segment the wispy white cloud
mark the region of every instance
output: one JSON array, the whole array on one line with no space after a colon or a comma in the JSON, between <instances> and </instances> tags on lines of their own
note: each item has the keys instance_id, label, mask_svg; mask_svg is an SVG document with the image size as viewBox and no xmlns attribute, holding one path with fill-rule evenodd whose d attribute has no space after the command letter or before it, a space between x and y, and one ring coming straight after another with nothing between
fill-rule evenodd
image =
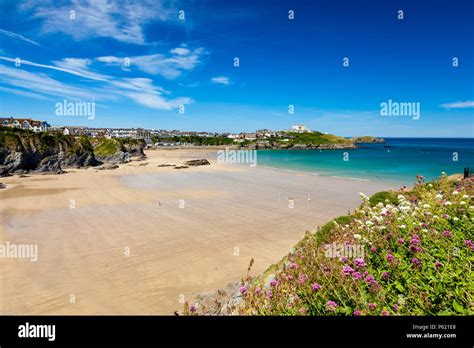
<instances>
[{"instance_id":1,"label":"wispy white cloud","mask_svg":"<svg viewBox=\"0 0 474 348\"><path fill-rule=\"evenodd\" d=\"M457 101L459 102L445 103L440 105L440 107L447 109L458 108L474 108L474 101Z\"/></svg>"},{"instance_id":2,"label":"wispy white cloud","mask_svg":"<svg viewBox=\"0 0 474 348\"><path fill-rule=\"evenodd\" d=\"M41 32L46 33L55 33L59 32L69 35L75 39L79 40L96 37L106 37L127 43L140 44L146 44L146 39L144 33L144 27L149 23L156 21L176 20L178 11L174 5L174 1L170 0L115 1L105 0L72 0L66 3L59 4L52 0L30 0L22 3L20 9L31 14L31 16L42 20Z\"/></svg>"},{"instance_id":3,"label":"wispy white cloud","mask_svg":"<svg viewBox=\"0 0 474 348\"><path fill-rule=\"evenodd\" d=\"M20 60L20 65L27 65L42 68L50 69L60 71L74 75L94 80L105 81L110 77L105 75L95 73L87 69L85 60L71 58L67 58L61 61L53 61L53 65L49 65L41 64L25 60ZM11 62L15 63L15 59L7 57L0 56L0 60ZM78 64L78 61L82 61L81 65Z\"/></svg>"},{"instance_id":4,"label":"wispy white cloud","mask_svg":"<svg viewBox=\"0 0 474 348\"><path fill-rule=\"evenodd\" d=\"M118 101L124 97L148 108L167 110L171 110L182 104L189 104L193 100L188 97L169 98L170 93L161 87L154 85L152 80L148 78L119 78L98 74L90 70L91 60L87 59L66 58L60 61L52 62L57 65L40 64L28 61L22 61L22 64L39 68L58 71L90 80L95 84L91 87L86 85L76 86L63 83L42 73L28 71L21 67L10 67L0 64L0 83L16 87L16 91L10 90L6 86L5 92L28 96L27 93L32 93L58 97L85 100L91 100ZM14 62L14 58L0 57L0 60ZM25 89L24 93L17 88Z\"/></svg>"},{"instance_id":5,"label":"wispy white cloud","mask_svg":"<svg viewBox=\"0 0 474 348\"><path fill-rule=\"evenodd\" d=\"M40 46L40 44L35 41L28 38L20 34L15 33L2 29L0 29L0 34L19 40L29 43L33 45Z\"/></svg>"},{"instance_id":6,"label":"wispy white cloud","mask_svg":"<svg viewBox=\"0 0 474 348\"><path fill-rule=\"evenodd\" d=\"M130 68L136 67L138 69L152 75L159 75L171 80L179 77L184 73L192 70L198 66L202 61L203 58L208 52L202 47L191 50L186 47L182 46L173 49L169 51L169 54L156 54L128 57L105 56L96 58L97 61L111 65L120 66L124 67L125 58L129 58Z\"/></svg>"},{"instance_id":7,"label":"wispy white cloud","mask_svg":"<svg viewBox=\"0 0 474 348\"><path fill-rule=\"evenodd\" d=\"M170 53L178 55L184 55L182 56L189 55L191 52L188 48L184 47L178 47L171 50Z\"/></svg>"},{"instance_id":8,"label":"wispy white cloud","mask_svg":"<svg viewBox=\"0 0 474 348\"><path fill-rule=\"evenodd\" d=\"M33 73L20 68L8 67L0 64L0 82L17 88L22 88L31 93L39 93L51 96L73 98L88 100L91 100L96 95L89 90L72 86L51 78L43 73Z\"/></svg>"},{"instance_id":9,"label":"wispy white cloud","mask_svg":"<svg viewBox=\"0 0 474 348\"><path fill-rule=\"evenodd\" d=\"M217 76L219 77L215 77L211 78L211 82L215 84L229 85L230 83L230 81L228 77L222 76Z\"/></svg>"},{"instance_id":10,"label":"wispy white cloud","mask_svg":"<svg viewBox=\"0 0 474 348\"><path fill-rule=\"evenodd\" d=\"M192 99L188 97L183 97L167 100L162 96L158 94L136 93L132 92L128 92L124 94L139 104L155 109L171 110L178 107L180 105L188 104L192 102Z\"/></svg>"}]
</instances>

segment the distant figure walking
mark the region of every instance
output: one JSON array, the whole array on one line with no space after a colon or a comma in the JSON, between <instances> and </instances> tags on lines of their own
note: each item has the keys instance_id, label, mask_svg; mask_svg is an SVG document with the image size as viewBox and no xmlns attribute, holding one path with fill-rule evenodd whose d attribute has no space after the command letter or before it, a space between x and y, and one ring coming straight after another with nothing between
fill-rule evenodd
<instances>
[{"instance_id":1,"label":"distant figure walking","mask_svg":"<svg viewBox=\"0 0 474 348\"><path fill-rule=\"evenodd\" d=\"M469 177L469 167L465 167L464 170L464 174L463 178L465 179Z\"/></svg>"}]
</instances>

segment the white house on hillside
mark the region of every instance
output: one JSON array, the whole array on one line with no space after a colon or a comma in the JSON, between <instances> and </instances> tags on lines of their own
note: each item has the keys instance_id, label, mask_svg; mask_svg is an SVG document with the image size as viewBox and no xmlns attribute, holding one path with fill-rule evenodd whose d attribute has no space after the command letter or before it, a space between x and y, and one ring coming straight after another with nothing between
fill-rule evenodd
<instances>
[{"instance_id":1,"label":"white house on hillside","mask_svg":"<svg viewBox=\"0 0 474 348\"><path fill-rule=\"evenodd\" d=\"M310 129L306 128L306 126L299 124L292 126L292 130L295 131L299 133L310 132Z\"/></svg>"}]
</instances>

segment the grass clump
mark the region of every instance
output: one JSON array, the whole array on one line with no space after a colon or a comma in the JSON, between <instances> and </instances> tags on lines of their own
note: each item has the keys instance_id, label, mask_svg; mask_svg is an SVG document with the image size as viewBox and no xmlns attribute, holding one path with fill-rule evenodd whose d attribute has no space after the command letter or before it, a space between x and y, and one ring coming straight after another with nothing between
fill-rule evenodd
<instances>
[{"instance_id":1,"label":"grass clump","mask_svg":"<svg viewBox=\"0 0 474 348\"><path fill-rule=\"evenodd\" d=\"M110 139L102 138L97 140L97 142L94 147L94 152L96 156L110 156L115 154L119 152L121 148L121 143L114 139Z\"/></svg>"},{"instance_id":2,"label":"grass clump","mask_svg":"<svg viewBox=\"0 0 474 348\"><path fill-rule=\"evenodd\" d=\"M338 224L343 225L347 225L351 223L351 216L347 215L343 216L340 216L322 226L321 228L317 230L315 237L317 243L322 243L326 241L329 237L331 232Z\"/></svg>"},{"instance_id":3,"label":"grass clump","mask_svg":"<svg viewBox=\"0 0 474 348\"><path fill-rule=\"evenodd\" d=\"M398 201L397 198L397 194L394 192L385 191L381 191L376 193L370 197L369 202L370 206L373 207L380 203L384 204L388 204L397 205Z\"/></svg>"}]
</instances>

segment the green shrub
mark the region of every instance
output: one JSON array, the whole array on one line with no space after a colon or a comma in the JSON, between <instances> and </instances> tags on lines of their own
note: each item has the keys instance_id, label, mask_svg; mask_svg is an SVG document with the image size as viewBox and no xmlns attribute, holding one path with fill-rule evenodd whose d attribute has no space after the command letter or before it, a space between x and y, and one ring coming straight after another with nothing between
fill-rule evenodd
<instances>
[{"instance_id":1,"label":"green shrub","mask_svg":"<svg viewBox=\"0 0 474 348\"><path fill-rule=\"evenodd\" d=\"M321 244L326 242L329 240L331 232L336 226L337 224L346 225L351 223L351 217L347 215L343 215L336 218L327 223L317 230L315 237L316 238L316 242L317 244Z\"/></svg>"},{"instance_id":2,"label":"green shrub","mask_svg":"<svg viewBox=\"0 0 474 348\"><path fill-rule=\"evenodd\" d=\"M394 192L382 191L376 193L370 197L369 202L371 207L375 206L379 203L396 205L398 202L397 198L397 194Z\"/></svg>"}]
</instances>

